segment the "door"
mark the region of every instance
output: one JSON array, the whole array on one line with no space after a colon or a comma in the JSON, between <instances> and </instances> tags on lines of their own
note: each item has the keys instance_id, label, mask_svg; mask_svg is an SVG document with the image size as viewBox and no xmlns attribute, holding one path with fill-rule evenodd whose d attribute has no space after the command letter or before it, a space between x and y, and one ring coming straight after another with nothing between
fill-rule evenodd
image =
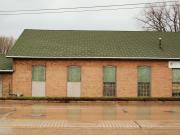
<instances>
[{"instance_id":1,"label":"door","mask_svg":"<svg viewBox=\"0 0 180 135\"><path fill-rule=\"evenodd\" d=\"M81 93L81 70L80 66L69 66L68 69L68 75L67 90L67 96L70 97L80 97Z\"/></svg>"},{"instance_id":2,"label":"door","mask_svg":"<svg viewBox=\"0 0 180 135\"><path fill-rule=\"evenodd\" d=\"M2 91L2 87L3 89L2 84L2 75L0 75L0 96L1 98L3 94Z\"/></svg>"},{"instance_id":3,"label":"door","mask_svg":"<svg viewBox=\"0 0 180 135\"><path fill-rule=\"evenodd\" d=\"M45 95L45 66L39 65L35 66L33 66L32 69L32 96L35 97L44 97Z\"/></svg>"},{"instance_id":4,"label":"door","mask_svg":"<svg viewBox=\"0 0 180 135\"><path fill-rule=\"evenodd\" d=\"M114 66L104 66L103 73L103 86L104 84L103 90L104 88L103 92L103 96L115 96L116 94L116 67Z\"/></svg>"}]
</instances>

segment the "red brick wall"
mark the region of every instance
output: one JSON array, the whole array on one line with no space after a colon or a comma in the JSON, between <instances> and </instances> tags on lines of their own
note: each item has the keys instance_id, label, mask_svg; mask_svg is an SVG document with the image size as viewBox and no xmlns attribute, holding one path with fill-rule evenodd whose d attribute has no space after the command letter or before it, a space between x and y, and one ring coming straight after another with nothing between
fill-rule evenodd
<instances>
[{"instance_id":1,"label":"red brick wall","mask_svg":"<svg viewBox=\"0 0 180 135\"><path fill-rule=\"evenodd\" d=\"M117 97L137 97L137 66L150 66L152 70L151 91L152 96L161 97L166 97L171 96L172 91L171 80L171 69L168 68L168 61L145 61L111 60L101 60L103 61L97 60L21 60L15 59L14 63L13 84L13 92L23 93L25 97L26 96L31 96L31 81L32 75L31 71L32 69L32 65L42 64L46 66L46 96L67 96L67 66L72 65L81 65L81 96L92 97L101 97L103 94L103 66L109 65L113 65L117 67Z\"/></svg>"},{"instance_id":2,"label":"red brick wall","mask_svg":"<svg viewBox=\"0 0 180 135\"><path fill-rule=\"evenodd\" d=\"M3 88L2 96L6 97L10 95L9 94L12 90L12 74L10 73L5 73L0 75L2 75L2 90Z\"/></svg>"},{"instance_id":3,"label":"red brick wall","mask_svg":"<svg viewBox=\"0 0 180 135\"><path fill-rule=\"evenodd\" d=\"M167 96L171 96L172 94L172 75L171 71L172 71L171 69L167 68L167 64L161 63L157 63L157 64L153 66L151 75L152 77L152 86L151 84L152 90L152 96L158 97L161 96L159 97L163 96L165 97Z\"/></svg>"}]
</instances>

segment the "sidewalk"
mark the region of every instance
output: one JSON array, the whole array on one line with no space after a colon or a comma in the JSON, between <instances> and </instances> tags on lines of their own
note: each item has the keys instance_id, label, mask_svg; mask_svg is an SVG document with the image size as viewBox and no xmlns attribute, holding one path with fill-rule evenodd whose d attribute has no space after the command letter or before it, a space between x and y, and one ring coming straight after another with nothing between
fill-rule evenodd
<instances>
[{"instance_id":1,"label":"sidewalk","mask_svg":"<svg viewBox=\"0 0 180 135\"><path fill-rule=\"evenodd\" d=\"M0 120L0 128L8 127L11 128L79 128L83 129L82 128L104 129L108 128L107 129L111 128L114 129L124 129L128 128L137 129L175 129L180 129L180 120L138 120L103 120L95 122L76 122L64 120L41 120L23 119L15 119L13 120L7 119L5 120Z\"/></svg>"}]
</instances>

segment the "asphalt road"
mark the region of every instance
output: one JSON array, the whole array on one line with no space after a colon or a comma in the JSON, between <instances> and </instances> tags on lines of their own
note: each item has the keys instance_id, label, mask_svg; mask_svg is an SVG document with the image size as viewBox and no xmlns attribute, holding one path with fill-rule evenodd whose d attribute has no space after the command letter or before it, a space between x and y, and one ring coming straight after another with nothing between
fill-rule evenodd
<instances>
[{"instance_id":1,"label":"asphalt road","mask_svg":"<svg viewBox=\"0 0 180 135\"><path fill-rule=\"evenodd\" d=\"M131 134L136 135L146 135L150 134L163 135L169 134L172 135L180 135L180 103L173 104L173 102L168 104L164 103L156 103L148 104L150 103L131 104L127 103L123 104L115 103L69 103L65 104L61 103L51 103L47 104L43 103L23 103L19 104L7 103L0 103L0 135L29 135L33 134L44 135L56 134L67 135L72 135L76 134L81 135L93 135L91 134L104 135L108 134L115 135L120 134L127 135Z\"/></svg>"}]
</instances>

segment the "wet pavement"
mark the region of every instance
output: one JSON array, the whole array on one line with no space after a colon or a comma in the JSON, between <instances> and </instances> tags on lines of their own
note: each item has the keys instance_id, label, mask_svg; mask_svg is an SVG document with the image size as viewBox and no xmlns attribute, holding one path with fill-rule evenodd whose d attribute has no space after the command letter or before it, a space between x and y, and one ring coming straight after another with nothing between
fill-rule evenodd
<instances>
[{"instance_id":1,"label":"wet pavement","mask_svg":"<svg viewBox=\"0 0 180 135\"><path fill-rule=\"evenodd\" d=\"M26 135L31 134L37 134L41 135L52 134L61 134L72 135L76 133L80 134L99 134L97 135L106 134L133 134L150 134L154 134L161 135L167 134L180 135L180 103L172 103L168 104L164 103L154 103L150 104L144 103L131 104L127 103L123 104L115 103L57 103L28 103L20 104L0 103L0 135L20 135L26 132Z\"/></svg>"}]
</instances>

